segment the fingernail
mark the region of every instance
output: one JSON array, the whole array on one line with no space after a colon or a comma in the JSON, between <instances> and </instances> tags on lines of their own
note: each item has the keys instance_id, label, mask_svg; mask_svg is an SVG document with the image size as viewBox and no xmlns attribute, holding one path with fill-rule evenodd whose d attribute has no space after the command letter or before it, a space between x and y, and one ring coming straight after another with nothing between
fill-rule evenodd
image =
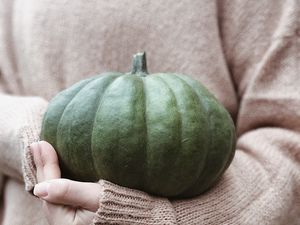
<instances>
[{"instance_id":1,"label":"fingernail","mask_svg":"<svg viewBox=\"0 0 300 225\"><path fill-rule=\"evenodd\" d=\"M30 147L31 152L35 149L39 149L40 147L40 142L38 141L36 142L34 142L29 145L29 149Z\"/></svg>"},{"instance_id":2,"label":"fingernail","mask_svg":"<svg viewBox=\"0 0 300 225\"><path fill-rule=\"evenodd\" d=\"M32 148L37 145L38 145L38 142L34 142L30 144L29 147Z\"/></svg>"},{"instance_id":3,"label":"fingernail","mask_svg":"<svg viewBox=\"0 0 300 225\"><path fill-rule=\"evenodd\" d=\"M41 182L43 183L39 183L35 185L34 189L33 194L39 197L46 197L48 194L48 188L50 184L46 182Z\"/></svg>"}]
</instances>

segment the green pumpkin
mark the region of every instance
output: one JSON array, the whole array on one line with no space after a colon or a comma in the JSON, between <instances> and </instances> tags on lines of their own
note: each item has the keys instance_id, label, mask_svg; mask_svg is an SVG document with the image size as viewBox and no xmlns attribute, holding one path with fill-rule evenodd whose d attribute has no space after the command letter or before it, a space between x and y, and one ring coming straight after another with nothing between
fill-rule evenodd
<instances>
[{"instance_id":1,"label":"green pumpkin","mask_svg":"<svg viewBox=\"0 0 300 225\"><path fill-rule=\"evenodd\" d=\"M79 82L58 94L50 103L43 121L41 138L49 142L57 151L63 176L80 181L97 181L102 178L120 185L145 191L152 194L169 197L192 197L205 191L217 181L232 161L235 150L235 128L229 113L203 85L187 76L171 73L159 73L148 75L146 66L145 53L139 53L134 56L132 72L128 73L109 72Z\"/></svg>"}]
</instances>

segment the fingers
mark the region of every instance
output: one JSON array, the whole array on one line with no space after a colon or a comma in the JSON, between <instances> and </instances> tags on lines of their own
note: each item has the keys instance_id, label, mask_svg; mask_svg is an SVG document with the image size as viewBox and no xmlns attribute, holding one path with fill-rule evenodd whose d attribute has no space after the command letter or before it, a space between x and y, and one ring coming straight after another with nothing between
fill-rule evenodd
<instances>
[{"instance_id":1,"label":"fingers","mask_svg":"<svg viewBox=\"0 0 300 225\"><path fill-rule=\"evenodd\" d=\"M34 189L34 194L39 197L49 202L57 204L70 205L70 206L79 207L95 212L99 207L98 203L99 195L101 194L102 190L100 185L96 183L80 182L70 180L66 179L54 179L37 184Z\"/></svg>"},{"instance_id":2,"label":"fingers","mask_svg":"<svg viewBox=\"0 0 300 225\"><path fill-rule=\"evenodd\" d=\"M50 224L90 224L94 216L94 212L98 209L98 200L100 185L93 183L82 183L63 179L59 179L61 176L57 155L53 147L48 143L44 141L34 143L30 146L37 172L37 178L39 183L34 187L34 194L44 200L43 201L43 209ZM87 209L76 209L73 207L68 207L64 205L79 206Z\"/></svg>"},{"instance_id":3,"label":"fingers","mask_svg":"<svg viewBox=\"0 0 300 225\"><path fill-rule=\"evenodd\" d=\"M60 178L61 176L58 160L57 155L54 149L49 143L44 141L40 141L40 142L33 143L30 147L33 155L34 162L36 166L37 172L37 176L38 182L41 182L47 180Z\"/></svg>"}]
</instances>

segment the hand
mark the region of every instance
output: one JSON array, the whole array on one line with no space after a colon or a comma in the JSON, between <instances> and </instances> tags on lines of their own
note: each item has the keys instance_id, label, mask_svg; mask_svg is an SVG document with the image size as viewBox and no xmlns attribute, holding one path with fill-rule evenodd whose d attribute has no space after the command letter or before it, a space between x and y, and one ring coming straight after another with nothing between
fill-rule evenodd
<instances>
[{"instance_id":1,"label":"hand","mask_svg":"<svg viewBox=\"0 0 300 225\"><path fill-rule=\"evenodd\" d=\"M43 210L50 225L72 224L81 225L91 224L95 213L98 208L98 198L102 191L100 185L96 183L78 182L66 179L61 179L61 174L56 153L53 147L48 143L44 141L34 143L30 146L36 167L38 184L35 187L33 193L43 201Z\"/></svg>"}]
</instances>

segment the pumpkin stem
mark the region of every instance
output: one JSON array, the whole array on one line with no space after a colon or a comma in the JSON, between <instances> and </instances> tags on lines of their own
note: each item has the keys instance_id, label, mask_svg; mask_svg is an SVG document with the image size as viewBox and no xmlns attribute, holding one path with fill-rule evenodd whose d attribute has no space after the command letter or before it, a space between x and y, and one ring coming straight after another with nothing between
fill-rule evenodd
<instances>
[{"instance_id":1,"label":"pumpkin stem","mask_svg":"<svg viewBox=\"0 0 300 225\"><path fill-rule=\"evenodd\" d=\"M136 54L133 56L132 66L132 69L131 74L137 74L141 76L145 76L148 75L146 59L146 54L145 52L141 52Z\"/></svg>"}]
</instances>

